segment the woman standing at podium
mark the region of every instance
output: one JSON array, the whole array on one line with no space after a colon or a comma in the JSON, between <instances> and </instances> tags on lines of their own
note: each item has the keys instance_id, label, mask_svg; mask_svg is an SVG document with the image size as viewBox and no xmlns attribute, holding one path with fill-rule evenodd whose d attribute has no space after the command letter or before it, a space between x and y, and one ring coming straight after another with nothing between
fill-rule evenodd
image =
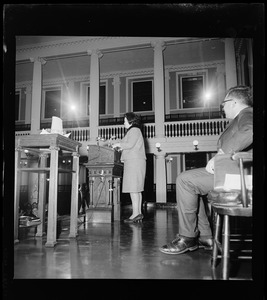
<instances>
[{"instance_id":1,"label":"woman standing at podium","mask_svg":"<svg viewBox=\"0 0 267 300\"><path fill-rule=\"evenodd\" d=\"M144 187L146 168L146 158L144 142L143 136L141 130L141 120L140 116L132 112L129 112L124 115L124 125L127 130L125 137L119 142L115 142L112 147L122 152L121 156L121 160L124 164L124 169L122 187L122 193L130 193L131 200L132 204L132 214L129 218L124 220L124 222L131 223L141 222L144 216L141 212L142 202L142 192L144 191Z\"/></svg>"}]
</instances>

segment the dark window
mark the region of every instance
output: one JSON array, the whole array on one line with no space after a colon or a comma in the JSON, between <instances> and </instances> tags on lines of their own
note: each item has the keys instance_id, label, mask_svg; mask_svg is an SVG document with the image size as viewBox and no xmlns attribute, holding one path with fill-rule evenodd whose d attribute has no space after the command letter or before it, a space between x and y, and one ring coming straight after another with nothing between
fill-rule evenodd
<instances>
[{"instance_id":1,"label":"dark window","mask_svg":"<svg viewBox=\"0 0 267 300\"><path fill-rule=\"evenodd\" d=\"M133 110L134 112L141 111L152 111L152 81L143 81L141 82L133 82Z\"/></svg>"},{"instance_id":2,"label":"dark window","mask_svg":"<svg viewBox=\"0 0 267 300\"><path fill-rule=\"evenodd\" d=\"M101 85L99 88L99 115L102 114L102 115L106 114L106 87L105 85ZM90 87L88 87L88 109L87 113L89 116L89 111L90 95Z\"/></svg>"},{"instance_id":3,"label":"dark window","mask_svg":"<svg viewBox=\"0 0 267 300\"><path fill-rule=\"evenodd\" d=\"M52 91L46 91L45 94L45 118L52 118L53 116L60 117L60 111L61 95L61 91L59 90L54 90Z\"/></svg>"},{"instance_id":4,"label":"dark window","mask_svg":"<svg viewBox=\"0 0 267 300\"><path fill-rule=\"evenodd\" d=\"M182 77L181 80L182 101L182 107L185 108L189 108L202 107L203 105L202 97L203 93L203 76L194 76L190 77Z\"/></svg>"},{"instance_id":5,"label":"dark window","mask_svg":"<svg viewBox=\"0 0 267 300\"><path fill-rule=\"evenodd\" d=\"M197 152L193 153L186 153L185 156L185 162L186 170L194 169L195 168L200 168L205 167L207 163L206 154L205 152Z\"/></svg>"},{"instance_id":6,"label":"dark window","mask_svg":"<svg viewBox=\"0 0 267 300\"><path fill-rule=\"evenodd\" d=\"M20 119L19 115L20 101L20 93L16 93L15 96L15 121L21 120Z\"/></svg>"},{"instance_id":7,"label":"dark window","mask_svg":"<svg viewBox=\"0 0 267 300\"><path fill-rule=\"evenodd\" d=\"M100 86L99 93L99 114L105 114L106 112L106 87L104 86Z\"/></svg>"}]
</instances>

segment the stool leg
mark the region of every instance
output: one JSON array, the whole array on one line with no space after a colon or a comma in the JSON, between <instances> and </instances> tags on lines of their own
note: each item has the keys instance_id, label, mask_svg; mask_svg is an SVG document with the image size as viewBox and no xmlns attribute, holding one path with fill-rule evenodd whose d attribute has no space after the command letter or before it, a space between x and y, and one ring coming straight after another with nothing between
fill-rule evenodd
<instances>
[{"instance_id":1,"label":"stool leg","mask_svg":"<svg viewBox=\"0 0 267 300\"><path fill-rule=\"evenodd\" d=\"M229 216L227 215L224 216L224 221L222 237L222 272L223 280L228 280L229 278L229 259L230 253L229 249L230 239L230 227Z\"/></svg>"},{"instance_id":2,"label":"stool leg","mask_svg":"<svg viewBox=\"0 0 267 300\"><path fill-rule=\"evenodd\" d=\"M212 268L215 268L217 264L218 248L219 239L219 235L221 223L221 217L218 213L216 216L215 232L214 237L213 247L212 258L211 264L212 262Z\"/></svg>"}]
</instances>

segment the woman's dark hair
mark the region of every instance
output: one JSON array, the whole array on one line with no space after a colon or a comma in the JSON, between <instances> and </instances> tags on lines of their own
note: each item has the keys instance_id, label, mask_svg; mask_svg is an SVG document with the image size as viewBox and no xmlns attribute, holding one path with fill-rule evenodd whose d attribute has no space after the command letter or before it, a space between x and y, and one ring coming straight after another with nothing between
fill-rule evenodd
<instances>
[{"instance_id":1,"label":"woman's dark hair","mask_svg":"<svg viewBox=\"0 0 267 300\"><path fill-rule=\"evenodd\" d=\"M138 115L132 112L129 112L125 113L124 117L128 120L129 124L133 126L133 125L138 127L141 128L142 124L141 118L140 115Z\"/></svg>"}]
</instances>

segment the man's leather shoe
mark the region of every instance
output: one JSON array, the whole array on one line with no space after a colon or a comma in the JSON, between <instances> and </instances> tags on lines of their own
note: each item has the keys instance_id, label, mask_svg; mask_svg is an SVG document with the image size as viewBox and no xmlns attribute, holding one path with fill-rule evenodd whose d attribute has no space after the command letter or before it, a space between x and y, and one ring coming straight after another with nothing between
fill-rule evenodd
<instances>
[{"instance_id":1,"label":"man's leather shoe","mask_svg":"<svg viewBox=\"0 0 267 300\"><path fill-rule=\"evenodd\" d=\"M201 238L201 236L198 240L199 248L204 248L206 250L212 250L213 248L213 239L211 238Z\"/></svg>"},{"instance_id":2,"label":"man's leather shoe","mask_svg":"<svg viewBox=\"0 0 267 300\"><path fill-rule=\"evenodd\" d=\"M198 249L198 242L196 238L191 238L178 235L177 236L173 241L172 241L166 245L163 246L159 248L160 251L166 254L180 254L184 253L188 251L193 251L197 249Z\"/></svg>"}]
</instances>

